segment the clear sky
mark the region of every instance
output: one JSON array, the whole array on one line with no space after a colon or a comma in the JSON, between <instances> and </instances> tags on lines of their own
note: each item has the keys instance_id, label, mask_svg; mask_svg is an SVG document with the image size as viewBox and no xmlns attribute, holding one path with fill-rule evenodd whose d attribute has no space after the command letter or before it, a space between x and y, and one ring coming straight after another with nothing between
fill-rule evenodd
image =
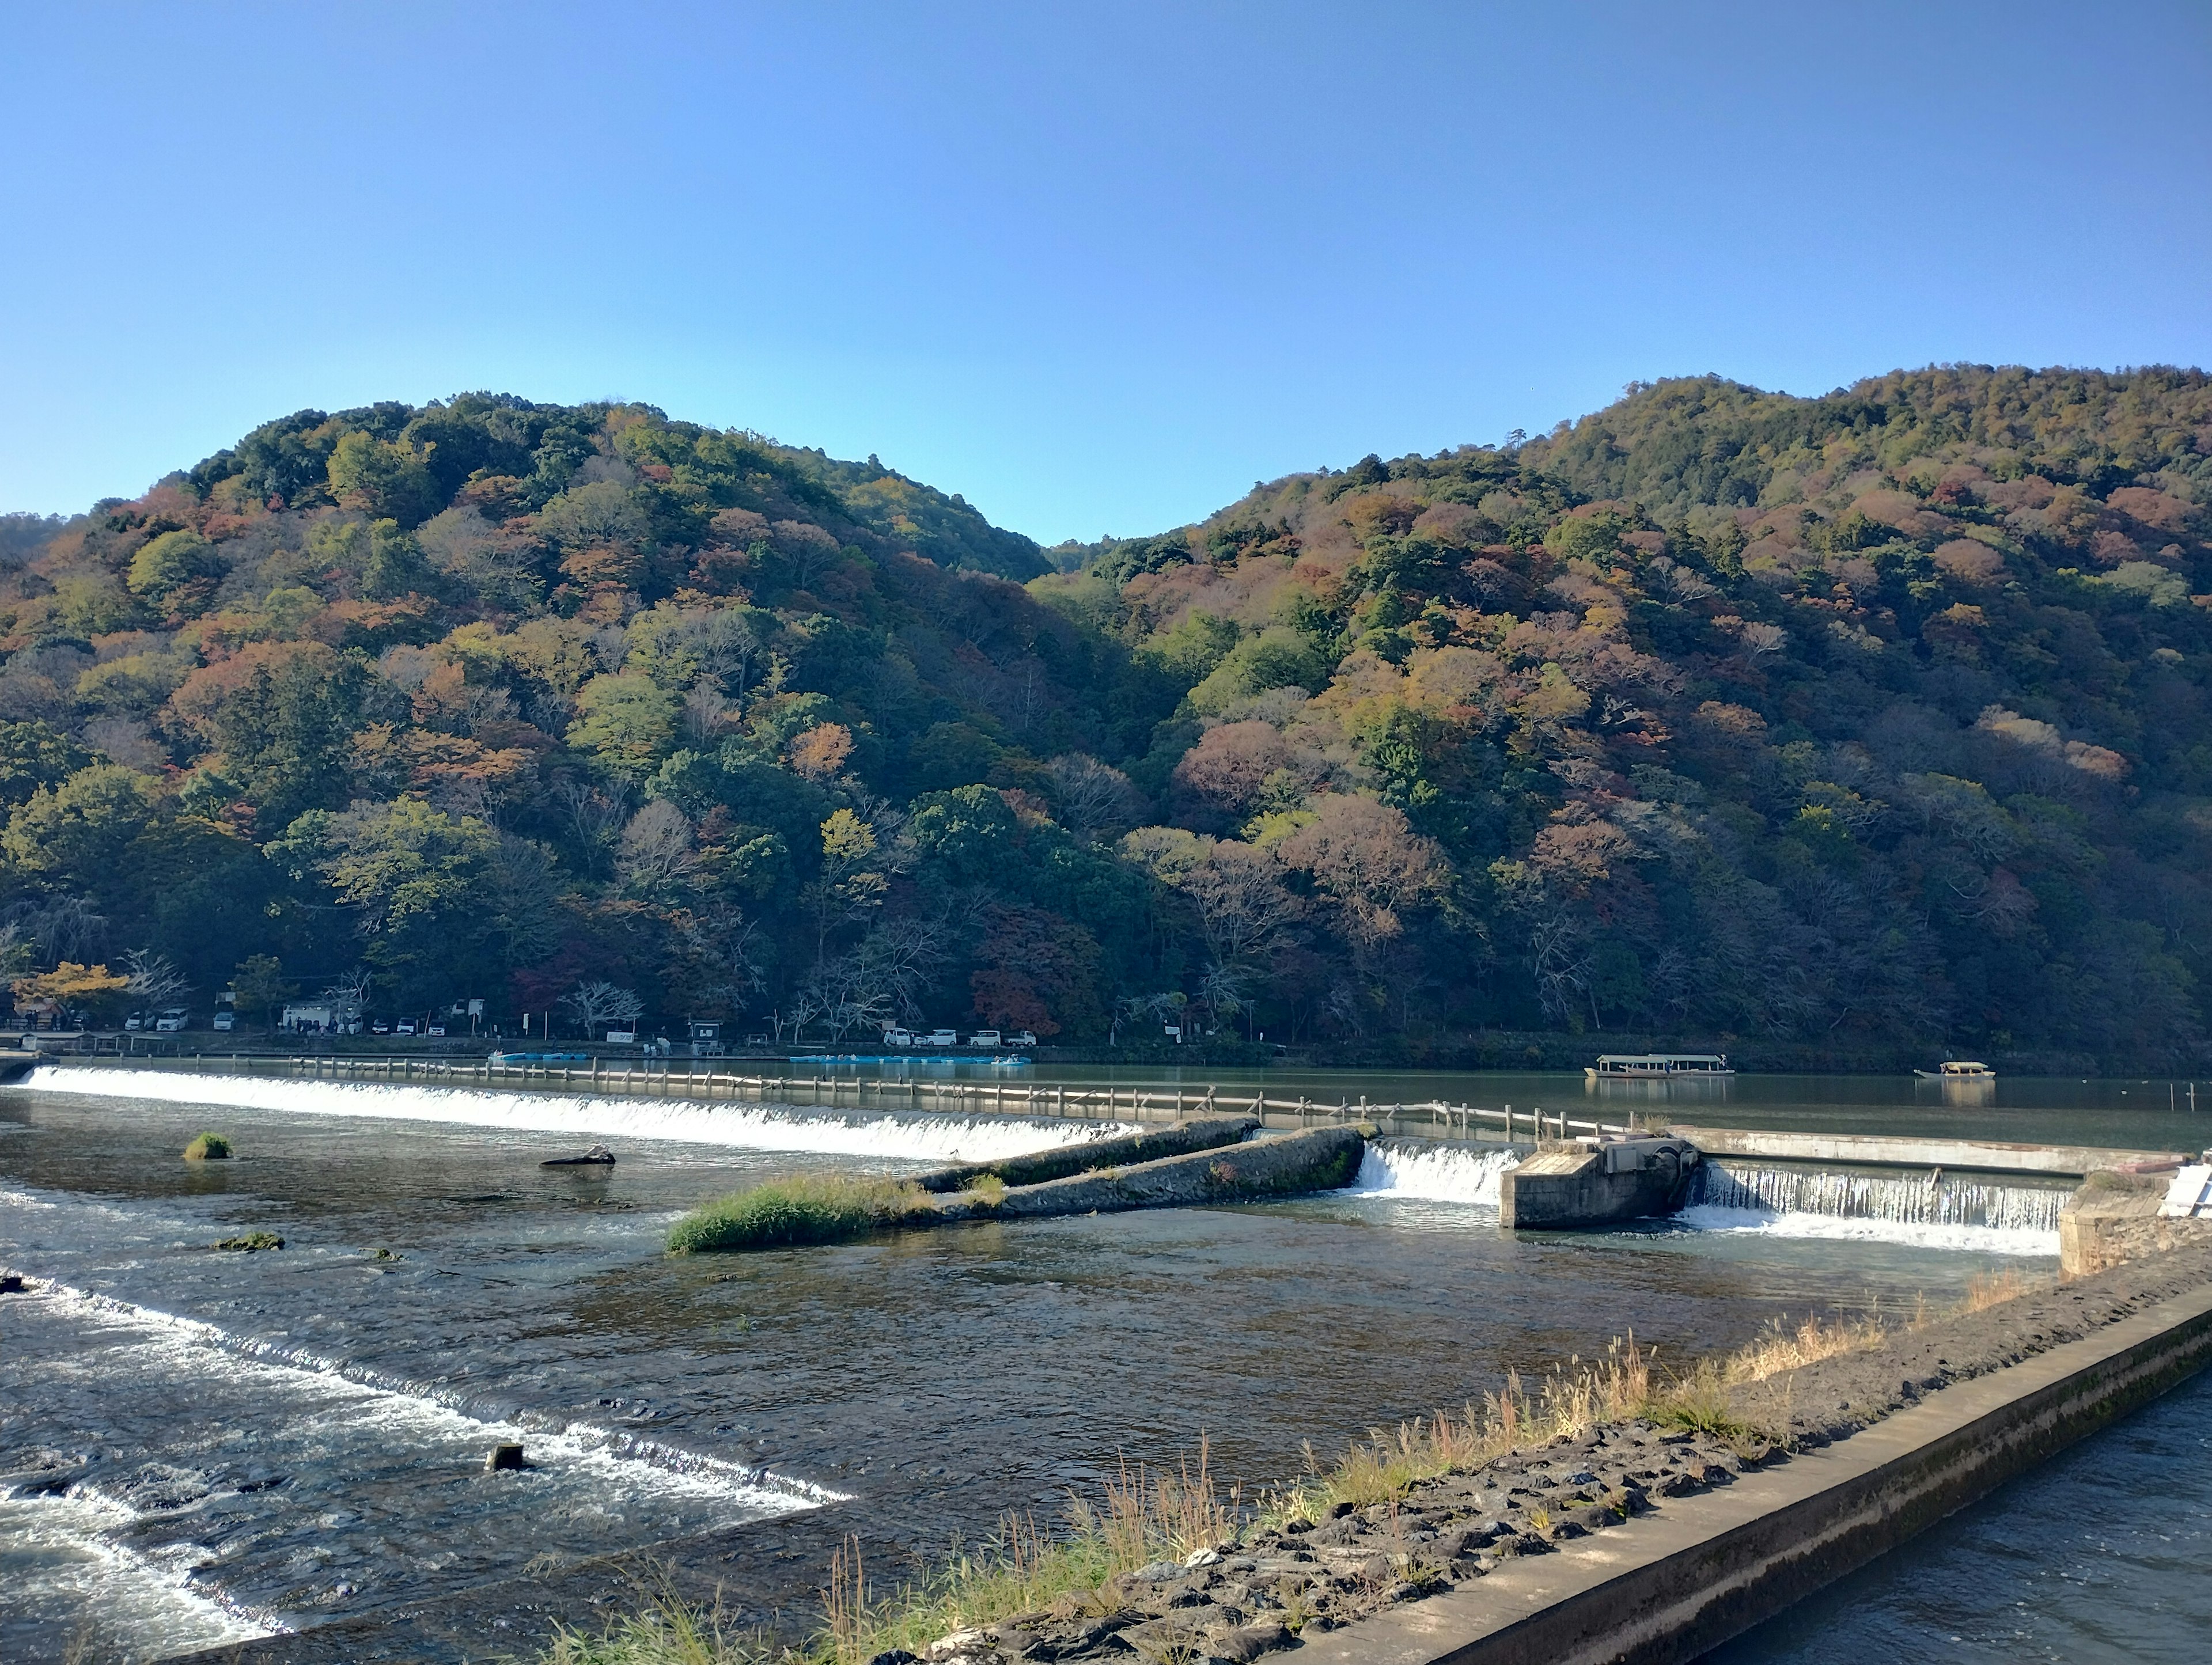
<instances>
[{"instance_id":1,"label":"clear sky","mask_svg":"<svg viewBox=\"0 0 2212 1665\"><path fill-rule=\"evenodd\" d=\"M2212 4L69 4L0 8L0 508L63 512L139 490L276 414L486 387L557 402L616 395L899 468L1044 541L1151 532L1192 520L1284 471L1532 432L1605 404L1630 380L1706 371L1802 393L1926 362L2212 364Z\"/></svg>"}]
</instances>

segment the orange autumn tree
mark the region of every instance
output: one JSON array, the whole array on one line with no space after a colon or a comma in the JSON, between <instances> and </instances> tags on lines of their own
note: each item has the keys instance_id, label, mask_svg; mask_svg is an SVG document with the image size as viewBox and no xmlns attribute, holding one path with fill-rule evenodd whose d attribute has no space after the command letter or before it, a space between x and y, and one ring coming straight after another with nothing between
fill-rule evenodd
<instances>
[{"instance_id":1,"label":"orange autumn tree","mask_svg":"<svg viewBox=\"0 0 2212 1665\"><path fill-rule=\"evenodd\" d=\"M106 1005L128 986L128 976L111 972L104 963L88 965L63 961L52 971L16 976L10 986L19 1009L40 1006L60 1011Z\"/></svg>"}]
</instances>

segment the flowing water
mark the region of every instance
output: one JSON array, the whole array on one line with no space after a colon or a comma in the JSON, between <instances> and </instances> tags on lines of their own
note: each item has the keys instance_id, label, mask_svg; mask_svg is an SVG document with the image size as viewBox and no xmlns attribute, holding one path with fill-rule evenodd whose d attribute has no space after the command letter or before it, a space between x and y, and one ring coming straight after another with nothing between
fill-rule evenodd
<instances>
[{"instance_id":1,"label":"flowing water","mask_svg":"<svg viewBox=\"0 0 2212 1665\"><path fill-rule=\"evenodd\" d=\"M31 1090L0 1092L0 1263L33 1278L31 1293L0 1297L0 1659L58 1660L82 1636L96 1659L137 1660L469 1588L532 1568L851 1498L940 1539L986 1533L1004 1508L1053 1509L1120 1461L1173 1461L1206 1436L1222 1477L1255 1487L1297 1474L1307 1438L1326 1451L1379 1423L1460 1401L1634 1331L1666 1358L1736 1346L1778 1315L1942 1304L1990 1267L2055 1253L2051 1188L1715 1165L1682 1218L1605 1234L1504 1237L1494 1229L1503 1148L1381 1140L1346 1191L1277 1205L964 1226L834 1248L672 1261L659 1245L680 1211L771 1172L810 1168L888 1173L1107 1135L1102 1125L45 1068ZM177 1154L203 1128L232 1139L233 1161L186 1164ZM614 1169L541 1169L594 1139L617 1148ZM502 1438L526 1444L531 1468L487 1475L483 1454ZM283 1236L281 1252L218 1252L208 1245L252 1231Z\"/></svg>"}]
</instances>

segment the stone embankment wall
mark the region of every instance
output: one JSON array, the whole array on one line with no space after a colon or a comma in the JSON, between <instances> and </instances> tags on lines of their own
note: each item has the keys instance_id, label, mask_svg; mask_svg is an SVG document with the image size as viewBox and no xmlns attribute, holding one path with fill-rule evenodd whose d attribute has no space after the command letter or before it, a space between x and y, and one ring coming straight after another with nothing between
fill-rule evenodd
<instances>
[{"instance_id":1,"label":"stone embankment wall","mask_svg":"<svg viewBox=\"0 0 2212 1665\"><path fill-rule=\"evenodd\" d=\"M1365 1134L1358 1127L1332 1126L1122 1167L1104 1167L1066 1177L1008 1190L995 1205L975 1203L970 1216L1018 1218L1212 1204L1306 1194L1346 1186L1357 1174L1365 1149Z\"/></svg>"},{"instance_id":2,"label":"stone embankment wall","mask_svg":"<svg viewBox=\"0 0 2212 1665\"><path fill-rule=\"evenodd\" d=\"M2159 1210L2172 1177L2165 1173L2135 1175L2103 1170L2092 1175L2060 1214L2061 1273L2069 1279L2093 1276L2136 1261L2179 1249L2212 1246L2212 1218L2160 1217Z\"/></svg>"},{"instance_id":3,"label":"stone embankment wall","mask_svg":"<svg viewBox=\"0 0 2212 1665\"><path fill-rule=\"evenodd\" d=\"M1194 1119L1124 1136L1073 1145L996 1161L948 1167L921 1176L915 1182L925 1191L943 1194L968 1190L981 1179L994 1176L1010 1187L1033 1185L1110 1165L1136 1164L1239 1143L1261 1126L1258 1118L1247 1115Z\"/></svg>"}]
</instances>

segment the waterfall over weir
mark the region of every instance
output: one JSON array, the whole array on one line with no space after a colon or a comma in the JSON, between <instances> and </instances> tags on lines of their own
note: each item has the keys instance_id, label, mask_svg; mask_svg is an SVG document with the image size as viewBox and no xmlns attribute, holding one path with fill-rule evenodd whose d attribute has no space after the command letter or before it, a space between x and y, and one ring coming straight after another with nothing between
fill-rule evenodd
<instances>
[{"instance_id":1,"label":"waterfall over weir","mask_svg":"<svg viewBox=\"0 0 2212 1665\"><path fill-rule=\"evenodd\" d=\"M1875 1239L2023 1255L2056 1255L2059 1212L2070 1194L2069 1189L1990 1179L1858 1173L1825 1169L1741 1164L1708 1160L1699 1170L1687 1205L1676 1218L1687 1225L1707 1230L1760 1230L1781 1236Z\"/></svg>"},{"instance_id":2,"label":"waterfall over weir","mask_svg":"<svg viewBox=\"0 0 2212 1665\"><path fill-rule=\"evenodd\" d=\"M1499 1176L1522 1159L1522 1152L1505 1147L1476 1149L1417 1139L1392 1139L1370 1141L1353 1183L1346 1189L1355 1194L1379 1194L1497 1207L1500 1200Z\"/></svg>"},{"instance_id":3,"label":"waterfall over weir","mask_svg":"<svg viewBox=\"0 0 2212 1665\"><path fill-rule=\"evenodd\" d=\"M749 1150L940 1162L987 1161L1141 1131L1132 1125L1007 1116L823 1110L722 1102L526 1092L473 1087L445 1088L46 1064L24 1084L32 1089L88 1096L307 1114L459 1124L510 1131L672 1140Z\"/></svg>"},{"instance_id":4,"label":"waterfall over weir","mask_svg":"<svg viewBox=\"0 0 2212 1665\"><path fill-rule=\"evenodd\" d=\"M2069 1193L2064 1188L1979 1178L1947 1178L1932 1183L1923 1176L1859 1173L1781 1165L1739 1165L1709 1160L1700 1166L1686 1205L1673 1219L1692 1230L1761 1233L1773 1237L1881 1241L1926 1248L2053 1256L2057 1253L2057 1216ZM1492 1211L1499 1205L1499 1178L1526 1154L1505 1146L1479 1148L1413 1139L1382 1139L1371 1142L1349 1194L1460 1204Z\"/></svg>"}]
</instances>

